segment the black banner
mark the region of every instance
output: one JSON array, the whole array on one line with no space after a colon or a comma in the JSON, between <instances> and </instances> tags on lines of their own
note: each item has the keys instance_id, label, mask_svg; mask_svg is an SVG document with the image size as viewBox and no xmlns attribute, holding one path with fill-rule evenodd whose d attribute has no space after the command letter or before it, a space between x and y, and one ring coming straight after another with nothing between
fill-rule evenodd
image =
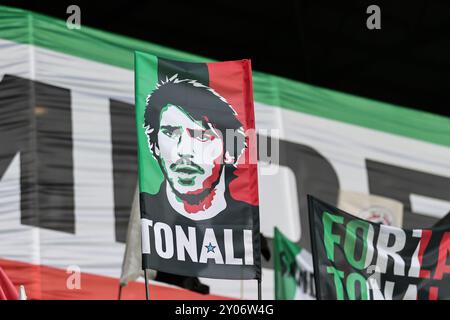
<instances>
[{"instance_id":1,"label":"black banner","mask_svg":"<svg viewBox=\"0 0 450 320\"><path fill-rule=\"evenodd\" d=\"M312 238L311 239L318 299L359 300L432 300L450 299L450 226L445 226L429 229L402 229L370 222L360 219L310 196L308 202Z\"/></svg>"}]
</instances>

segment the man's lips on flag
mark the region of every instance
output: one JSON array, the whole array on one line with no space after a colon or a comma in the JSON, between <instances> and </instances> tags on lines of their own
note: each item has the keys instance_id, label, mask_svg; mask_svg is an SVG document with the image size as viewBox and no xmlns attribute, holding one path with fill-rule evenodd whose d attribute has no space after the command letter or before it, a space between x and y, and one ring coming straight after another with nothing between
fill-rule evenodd
<instances>
[{"instance_id":1,"label":"man's lips on flag","mask_svg":"<svg viewBox=\"0 0 450 320\"><path fill-rule=\"evenodd\" d=\"M189 174L187 175L196 174L204 174L204 169L195 163L189 160L183 159L183 158L179 160L178 160L173 164L170 165L170 169L175 172L180 173Z\"/></svg>"}]
</instances>

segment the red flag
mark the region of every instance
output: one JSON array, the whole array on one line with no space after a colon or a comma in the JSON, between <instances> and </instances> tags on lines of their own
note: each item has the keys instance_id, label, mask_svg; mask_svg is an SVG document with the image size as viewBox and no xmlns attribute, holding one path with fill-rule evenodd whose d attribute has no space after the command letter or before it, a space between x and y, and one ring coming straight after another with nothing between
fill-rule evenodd
<instances>
[{"instance_id":1,"label":"red flag","mask_svg":"<svg viewBox=\"0 0 450 320\"><path fill-rule=\"evenodd\" d=\"M18 293L16 289L11 281L1 267L0 268L0 300L18 300L19 298Z\"/></svg>"}]
</instances>

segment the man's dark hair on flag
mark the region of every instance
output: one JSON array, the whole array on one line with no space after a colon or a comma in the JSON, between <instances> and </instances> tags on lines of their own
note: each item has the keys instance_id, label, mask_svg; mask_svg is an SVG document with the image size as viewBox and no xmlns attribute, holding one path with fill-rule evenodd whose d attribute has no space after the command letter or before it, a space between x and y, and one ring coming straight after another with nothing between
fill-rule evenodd
<instances>
[{"instance_id":1,"label":"man's dark hair on flag","mask_svg":"<svg viewBox=\"0 0 450 320\"><path fill-rule=\"evenodd\" d=\"M195 121L200 121L205 128L217 130L222 134L224 143L224 156L226 152L235 159L236 162L246 146L246 141L241 122L237 119L235 110L229 105L225 99L212 89L202 84L195 80L187 79L178 79L176 75L158 84L155 90L148 96L144 118L144 124L149 140L151 151L156 158L155 147L158 147L158 134L160 126L160 118L161 110L169 104L176 106L182 109L192 117ZM234 130L235 141L232 143L227 143L227 130Z\"/></svg>"}]
</instances>

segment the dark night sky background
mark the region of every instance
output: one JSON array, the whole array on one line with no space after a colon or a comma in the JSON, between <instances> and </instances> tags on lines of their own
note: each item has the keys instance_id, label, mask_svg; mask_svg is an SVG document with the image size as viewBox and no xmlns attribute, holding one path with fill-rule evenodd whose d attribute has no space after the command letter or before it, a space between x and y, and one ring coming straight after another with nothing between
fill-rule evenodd
<instances>
[{"instance_id":1,"label":"dark night sky background","mask_svg":"<svg viewBox=\"0 0 450 320\"><path fill-rule=\"evenodd\" d=\"M63 19L67 18L66 9L69 4L77 4L82 8L81 24L125 35L219 60L250 58L254 69L316 85L413 108L449 115L450 103L450 0L401 1L397 0L384 1L346 0L331 1L317 0L291 0L266 2L234 1L134 1L14 1L0 0L1 4L28 9ZM367 30L366 25L366 9L371 3L381 6L382 30Z\"/></svg>"}]
</instances>

